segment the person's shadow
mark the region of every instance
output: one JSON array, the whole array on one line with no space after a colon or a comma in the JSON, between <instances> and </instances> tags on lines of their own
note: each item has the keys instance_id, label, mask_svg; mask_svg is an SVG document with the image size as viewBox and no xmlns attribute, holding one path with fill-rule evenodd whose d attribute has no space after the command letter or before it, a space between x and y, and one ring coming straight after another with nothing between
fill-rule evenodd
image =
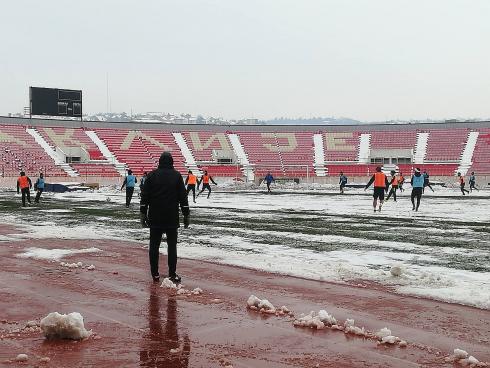
<instances>
[{"instance_id":1,"label":"person's shadow","mask_svg":"<svg viewBox=\"0 0 490 368\"><path fill-rule=\"evenodd\" d=\"M190 340L186 332L180 340L179 335L177 319L177 301L174 296L163 296L166 300L167 304L166 313L166 320L163 327L160 308L160 297L161 289L155 285L151 286L148 307L148 313L149 331L143 337L140 352L140 367L164 367L187 368L189 364L190 348Z\"/></svg>"}]
</instances>

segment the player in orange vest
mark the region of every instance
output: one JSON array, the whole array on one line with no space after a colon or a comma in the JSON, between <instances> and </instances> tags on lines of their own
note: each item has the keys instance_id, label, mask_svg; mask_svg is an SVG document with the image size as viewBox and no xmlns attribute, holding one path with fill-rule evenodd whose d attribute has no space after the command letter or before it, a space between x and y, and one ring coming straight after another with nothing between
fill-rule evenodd
<instances>
[{"instance_id":1,"label":"player in orange vest","mask_svg":"<svg viewBox=\"0 0 490 368\"><path fill-rule=\"evenodd\" d=\"M198 184L198 189L201 183L203 183L203 186L201 190L198 194L197 196L198 196L206 189L208 189L208 193L207 198L209 198L211 193L211 188L209 182L211 181L214 185L218 185L217 184L210 175L209 175L207 171L204 171L204 173L200 180Z\"/></svg>"},{"instance_id":2,"label":"player in orange vest","mask_svg":"<svg viewBox=\"0 0 490 368\"><path fill-rule=\"evenodd\" d=\"M193 202L196 203L195 197L196 199L196 192L195 194L197 181L197 176L193 174L191 170L189 170L188 173L187 177L185 181L185 185L187 186L187 196L192 189L193 195Z\"/></svg>"},{"instance_id":3,"label":"player in orange vest","mask_svg":"<svg viewBox=\"0 0 490 368\"><path fill-rule=\"evenodd\" d=\"M405 179L401 171L400 170L399 175L398 184L400 192L404 192L403 185L405 181Z\"/></svg>"},{"instance_id":4,"label":"player in orange vest","mask_svg":"<svg viewBox=\"0 0 490 368\"><path fill-rule=\"evenodd\" d=\"M393 171L392 169L391 174L392 177L390 182L391 188L391 189L386 199L388 201L391 196L392 194L395 202L396 202L396 192L399 186L399 181L400 181L398 176L394 170Z\"/></svg>"},{"instance_id":5,"label":"player in orange vest","mask_svg":"<svg viewBox=\"0 0 490 368\"><path fill-rule=\"evenodd\" d=\"M460 185L460 188L463 195L465 195L465 192L469 194L469 191L465 189L465 180L463 175L459 172L457 173Z\"/></svg>"},{"instance_id":6,"label":"player in orange vest","mask_svg":"<svg viewBox=\"0 0 490 368\"><path fill-rule=\"evenodd\" d=\"M31 204L30 195L30 188L32 188L32 183L30 178L26 176L24 171L20 171L20 176L17 181L17 194L19 194L19 188L22 194L22 206L25 207L26 205L26 197L29 204Z\"/></svg>"},{"instance_id":7,"label":"player in orange vest","mask_svg":"<svg viewBox=\"0 0 490 368\"><path fill-rule=\"evenodd\" d=\"M364 190L365 190L374 183L373 204L374 212L376 212L377 203L379 198L379 206L378 211L381 212L381 208L384 200L384 194L388 191L389 183L386 175L382 172L381 167L378 166L375 173L366 185Z\"/></svg>"}]
</instances>

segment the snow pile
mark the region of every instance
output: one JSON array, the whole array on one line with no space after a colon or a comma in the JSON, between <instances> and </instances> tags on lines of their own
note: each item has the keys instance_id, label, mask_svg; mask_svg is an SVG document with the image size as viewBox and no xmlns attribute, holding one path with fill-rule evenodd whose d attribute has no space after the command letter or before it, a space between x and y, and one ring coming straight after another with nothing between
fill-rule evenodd
<instances>
[{"instance_id":1,"label":"snow pile","mask_svg":"<svg viewBox=\"0 0 490 368\"><path fill-rule=\"evenodd\" d=\"M460 349L456 348L458 349L454 349L454 351L452 355L447 358L446 359L447 362L453 362L461 364L463 366L472 368L477 367L487 367L486 363L481 362L473 356L469 355L467 351Z\"/></svg>"},{"instance_id":2,"label":"snow pile","mask_svg":"<svg viewBox=\"0 0 490 368\"><path fill-rule=\"evenodd\" d=\"M313 311L306 315L303 314L297 319L292 324L297 327L307 327L317 329L323 329L327 326L332 326L332 327L337 325L337 321L334 317L324 310L320 310L317 314Z\"/></svg>"},{"instance_id":3,"label":"snow pile","mask_svg":"<svg viewBox=\"0 0 490 368\"><path fill-rule=\"evenodd\" d=\"M391 267L390 272L392 276L396 277L400 277L404 272L403 266L399 265L395 265Z\"/></svg>"},{"instance_id":4,"label":"snow pile","mask_svg":"<svg viewBox=\"0 0 490 368\"><path fill-rule=\"evenodd\" d=\"M402 340L398 337L393 335L390 329L386 327L384 327L378 331L374 334L378 339L379 340L378 344L397 344L401 347L406 347L408 343L404 340Z\"/></svg>"},{"instance_id":5,"label":"snow pile","mask_svg":"<svg viewBox=\"0 0 490 368\"><path fill-rule=\"evenodd\" d=\"M176 293L178 295L190 295L190 291L186 289L182 288L179 288L175 289L171 287L168 287L168 288L173 290L177 290Z\"/></svg>"},{"instance_id":6,"label":"snow pile","mask_svg":"<svg viewBox=\"0 0 490 368\"><path fill-rule=\"evenodd\" d=\"M197 287L191 291L191 294L196 295L200 295L204 292L203 291L201 288Z\"/></svg>"},{"instance_id":7,"label":"snow pile","mask_svg":"<svg viewBox=\"0 0 490 368\"><path fill-rule=\"evenodd\" d=\"M176 290L181 289L181 284L178 285L173 282L168 278L165 278L162 282L160 286L160 287L165 288Z\"/></svg>"},{"instance_id":8,"label":"snow pile","mask_svg":"<svg viewBox=\"0 0 490 368\"><path fill-rule=\"evenodd\" d=\"M261 299L255 296L256 295L251 295L247 301L247 308L262 313L270 314L274 314L277 316L293 315L293 312L289 310L289 308L285 306L281 306L280 308L276 308L273 304L266 299Z\"/></svg>"},{"instance_id":9,"label":"snow pile","mask_svg":"<svg viewBox=\"0 0 490 368\"><path fill-rule=\"evenodd\" d=\"M37 321L33 320L27 322L25 328L28 328L39 327L39 323Z\"/></svg>"},{"instance_id":10,"label":"snow pile","mask_svg":"<svg viewBox=\"0 0 490 368\"><path fill-rule=\"evenodd\" d=\"M365 327L360 328L356 326L355 327L355 323L354 319L347 319L344 323L344 332L347 334L354 334L360 336L366 336L366 332L364 328Z\"/></svg>"},{"instance_id":11,"label":"snow pile","mask_svg":"<svg viewBox=\"0 0 490 368\"><path fill-rule=\"evenodd\" d=\"M25 362L29 360L28 355L24 354L18 354L15 360L18 362Z\"/></svg>"},{"instance_id":12,"label":"snow pile","mask_svg":"<svg viewBox=\"0 0 490 368\"><path fill-rule=\"evenodd\" d=\"M261 313L274 314L276 313L276 308L266 299L260 299L254 295L252 295L248 298L247 303L247 307L250 309L261 312Z\"/></svg>"},{"instance_id":13,"label":"snow pile","mask_svg":"<svg viewBox=\"0 0 490 368\"><path fill-rule=\"evenodd\" d=\"M182 284L176 284L169 279L170 278L165 278L160 286L160 287L169 289L174 290L175 290L177 295L182 295L186 296L195 295L200 295L204 292L201 288L197 287L192 290L185 289Z\"/></svg>"},{"instance_id":14,"label":"snow pile","mask_svg":"<svg viewBox=\"0 0 490 368\"><path fill-rule=\"evenodd\" d=\"M76 268L83 267L83 263L81 262L73 263L69 263L61 262L60 265L64 267L71 268Z\"/></svg>"},{"instance_id":15,"label":"snow pile","mask_svg":"<svg viewBox=\"0 0 490 368\"><path fill-rule=\"evenodd\" d=\"M52 338L67 339L80 340L89 337L92 333L92 331L87 331L84 326L83 316L80 313L74 312L67 315L56 312L52 312L42 319L40 324L42 332L46 338Z\"/></svg>"},{"instance_id":16,"label":"snow pile","mask_svg":"<svg viewBox=\"0 0 490 368\"><path fill-rule=\"evenodd\" d=\"M95 268L96 267L92 264L93 265L87 266L87 270L94 270Z\"/></svg>"},{"instance_id":17,"label":"snow pile","mask_svg":"<svg viewBox=\"0 0 490 368\"><path fill-rule=\"evenodd\" d=\"M391 334L391 330L386 327L383 328L379 330L379 331L375 333L375 336L379 339L381 339L387 336L390 336Z\"/></svg>"},{"instance_id":18,"label":"snow pile","mask_svg":"<svg viewBox=\"0 0 490 368\"><path fill-rule=\"evenodd\" d=\"M48 357L43 357L39 359L40 363L48 363L50 362L50 358Z\"/></svg>"}]
</instances>

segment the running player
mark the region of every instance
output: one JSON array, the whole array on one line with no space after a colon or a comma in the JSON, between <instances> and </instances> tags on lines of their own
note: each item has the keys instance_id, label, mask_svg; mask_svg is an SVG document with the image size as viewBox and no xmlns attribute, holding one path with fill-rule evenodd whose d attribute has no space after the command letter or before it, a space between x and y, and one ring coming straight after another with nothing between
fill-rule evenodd
<instances>
[{"instance_id":1,"label":"running player","mask_svg":"<svg viewBox=\"0 0 490 368\"><path fill-rule=\"evenodd\" d=\"M459 172L457 174L458 176L460 187L462 194L465 195L465 193L470 193L469 191L465 189L465 180L463 175Z\"/></svg>"},{"instance_id":2,"label":"running player","mask_svg":"<svg viewBox=\"0 0 490 368\"><path fill-rule=\"evenodd\" d=\"M197 197L206 189L208 190L208 193L207 198L209 199L211 192L211 188L209 182L211 181L214 185L218 185L208 173L207 171L204 171L204 173L199 182L198 183L197 187L199 188L200 184L203 183L203 186L201 190L198 194Z\"/></svg>"},{"instance_id":3,"label":"running player","mask_svg":"<svg viewBox=\"0 0 490 368\"><path fill-rule=\"evenodd\" d=\"M377 203L379 198L379 206L378 211L381 212L381 208L384 200L384 196L388 189L389 185L388 180L385 174L381 171L381 167L376 167L376 171L369 181L366 185L364 190L365 190L374 183L373 204L374 212L376 212Z\"/></svg>"},{"instance_id":4,"label":"running player","mask_svg":"<svg viewBox=\"0 0 490 368\"><path fill-rule=\"evenodd\" d=\"M344 189L346 185L348 180L346 176L345 176L343 172L340 172L339 180L340 190L340 194L344 194Z\"/></svg>"},{"instance_id":5,"label":"running player","mask_svg":"<svg viewBox=\"0 0 490 368\"><path fill-rule=\"evenodd\" d=\"M470 191L471 193L473 189L479 191L476 187L476 182L475 173L473 172L472 171L469 180L469 184Z\"/></svg>"},{"instance_id":6,"label":"running player","mask_svg":"<svg viewBox=\"0 0 490 368\"><path fill-rule=\"evenodd\" d=\"M272 182L275 182L275 180L271 173L269 172L268 172L264 179L265 183L266 182L268 193L272 193L271 192L270 186Z\"/></svg>"},{"instance_id":7,"label":"running player","mask_svg":"<svg viewBox=\"0 0 490 368\"><path fill-rule=\"evenodd\" d=\"M42 193L43 193L45 185L45 181L43 175L43 173L40 173L40 175L36 182L34 186L34 188L37 192L35 199L35 203L39 203L40 198Z\"/></svg>"},{"instance_id":8,"label":"running player","mask_svg":"<svg viewBox=\"0 0 490 368\"><path fill-rule=\"evenodd\" d=\"M421 174L420 169L421 168L416 168L414 174L411 179L412 192L411 195L411 201L413 206L412 210L414 211L418 211L425 183L425 179L423 175ZM416 205L415 202L415 197L417 200Z\"/></svg>"},{"instance_id":9,"label":"running player","mask_svg":"<svg viewBox=\"0 0 490 368\"><path fill-rule=\"evenodd\" d=\"M399 177L399 181L398 183L400 192L404 192L403 185L405 181L405 179L401 171L400 170Z\"/></svg>"},{"instance_id":10,"label":"running player","mask_svg":"<svg viewBox=\"0 0 490 368\"><path fill-rule=\"evenodd\" d=\"M197 176L193 174L191 170L189 170L188 173L187 177L185 181L185 185L187 186L187 195L189 195L189 192L192 191L193 193L193 202L196 203L196 192Z\"/></svg>"},{"instance_id":11,"label":"running player","mask_svg":"<svg viewBox=\"0 0 490 368\"><path fill-rule=\"evenodd\" d=\"M433 193L434 191L431 185L430 184L429 177L430 177L426 170L423 171L424 183L424 187L423 192L425 189L425 187L429 187L432 191Z\"/></svg>"},{"instance_id":12,"label":"running player","mask_svg":"<svg viewBox=\"0 0 490 368\"><path fill-rule=\"evenodd\" d=\"M391 196L392 194L395 202L396 202L396 192L398 188L399 182L399 178L394 170L393 171L392 169L391 174L392 177L390 182L391 188L391 189L386 199L387 202Z\"/></svg>"},{"instance_id":13,"label":"running player","mask_svg":"<svg viewBox=\"0 0 490 368\"><path fill-rule=\"evenodd\" d=\"M26 205L26 197L29 204L31 204L30 195L30 188L32 188L32 183L30 178L26 176L24 171L20 171L20 176L17 181L17 194L19 194L19 188L22 194L22 206L25 207Z\"/></svg>"}]
</instances>

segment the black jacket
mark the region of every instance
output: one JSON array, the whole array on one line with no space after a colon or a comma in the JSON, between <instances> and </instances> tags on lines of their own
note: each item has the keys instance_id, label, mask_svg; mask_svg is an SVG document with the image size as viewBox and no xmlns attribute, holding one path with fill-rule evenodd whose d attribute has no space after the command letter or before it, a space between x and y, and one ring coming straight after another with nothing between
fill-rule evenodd
<instances>
[{"instance_id":1,"label":"black jacket","mask_svg":"<svg viewBox=\"0 0 490 368\"><path fill-rule=\"evenodd\" d=\"M184 216L189 216L189 208L187 194L181 174L173 168L173 160L171 156L162 155L160 159L158 168L147 175L141 194L140 211L148 215L148 222L150 227L170 229L179 227L179 204Z\"/></svg>"}]
</instances>

